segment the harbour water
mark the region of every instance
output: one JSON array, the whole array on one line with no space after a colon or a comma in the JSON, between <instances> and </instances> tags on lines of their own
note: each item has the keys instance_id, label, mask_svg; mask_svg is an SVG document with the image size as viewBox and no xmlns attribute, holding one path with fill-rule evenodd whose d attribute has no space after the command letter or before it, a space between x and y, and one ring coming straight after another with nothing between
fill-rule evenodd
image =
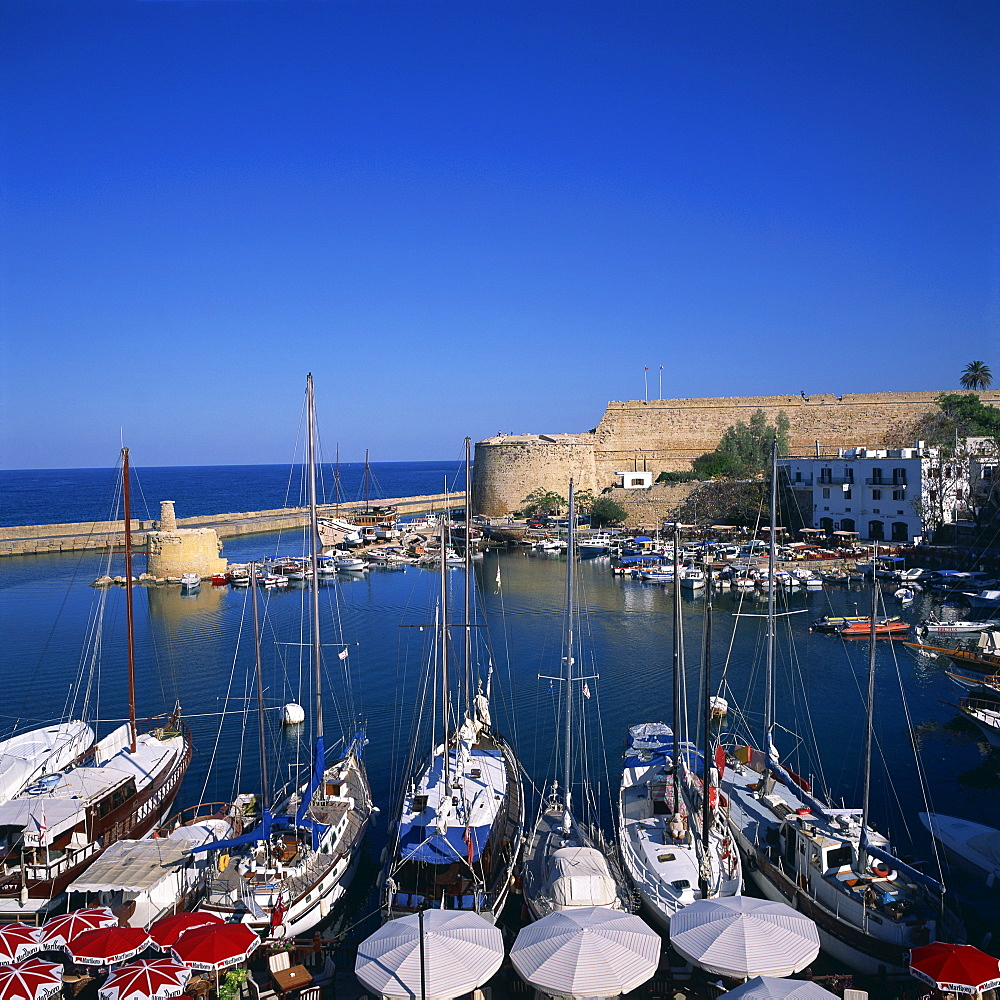
<instances>
[{"instance_id":1,"label":"harbour water","mask_svg":"<svg viewBox=\"0 0 1000 1000\"><path fill-rule=\"evenodd\" d=\"M179 700L195 734L196 751L177 806L257 789L258 755L252 683L253 648L247 592L206 584L193 596L175 587L137 588L137 674L139 715L161 712ZM439 580L433 571L412 568L339 577L322 589L327 650L327 738L364 718L370 739L367 760L379 814L361 877L374 876L407 757L418 678L430 642L430 625ZM874 825L891 835L900 854L934 863L932 846L915 814L927 808L1000 827L1000 758L953 707L959 694L945 675L947 664L885 640L878 644L875 719L877 738L872 797ZM5 682L0 731L29 727L65 715L74 695L80 712L88 666L81 657L97 604L106 599L99 675L90 691L91 708L104 732L125 716L124 593L118 588L98 592L88 585L104 570L97 553L5 558L0 575L0 614ZM608 829L624 737L630 723L671 719L671 588L614 576L605 558L582 561L581 672L591 676L584 729L588 737L584 759ZM869 596L861 586L791 594L779 626L778 751L794 769L847 804L859 804L868 643L808 632L810 621L824 614L866 613ZM559 671L566 561L516 549L488 552L474 567L492 645L494 720L511 739L536 790L551 780L556 753L558 687L544 677ZM307 590L292 589L265 597L263 639L272 767L283 779L308 758L309 724L281 732L277 709L290 699L312 708L301 688L308 651L300 623ZM751 727L760 725L763 620L761 599L724 593L715 599L712 660L715 679L725 673L730 703L746 705ZM691 719L695 718L705 597L684 595L685 628ZM233 563L302 551L301 535L233 538L224 553ZM979 935L989 928L988 901L965 880L949 877L952 902L964 908ZM192 500L192 504L217 502L219 511L268 506L259 494ZM178 478L159 484L149 501L182 497L187 470L171 470ZM924 594L902 616L913 623L936 607ZM102 510L55 510L49 510L56 521L103 516ZM410 487L381 476L386 495L420 491L427 481ZM363 892L355 894L353 919L364 917L375 905ZM448 574L459 607L463 570ZM347 642L347 680L335 653ZM60 492L75 493L72 472ZM919 779L914 746L925 778L926 794ZM822 757L806 755L814 742ZM735 709L725 725L739 724Z\"/></svg>"}]
</instances>

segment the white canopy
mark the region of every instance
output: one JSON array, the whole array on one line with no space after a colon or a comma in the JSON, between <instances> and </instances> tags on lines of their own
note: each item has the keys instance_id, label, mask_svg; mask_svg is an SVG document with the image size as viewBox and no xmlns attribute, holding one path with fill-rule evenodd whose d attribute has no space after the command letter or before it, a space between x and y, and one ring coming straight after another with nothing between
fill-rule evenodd
<instances>
[{"instance_id":1,"label":"white canopy","mask_svg":"<svg viewBox=\"0 0 1000 1000\"><path fill-rule=\"evenodd\" d=\"M670 943L681 956L708 972L729 977L740 978L762 975L781 977L790 975L809 965L818 956L820 945L817 928L813 921L784 903L742 896L698 900L678 910L670 920Z\"/></svg>"},{"instance_id":2,"label":"white canopy","mask_svg":"<svg viewBox=\"0 0 1000 1000\"><path fill-rule=\"evenodd\" d=\"M521 929L511 951L511 960L520 977L540 991L557 997L585 997L614 996L635 989L655 975L663 944L662 939L637 916L605 907L588 907L565 911L557 911Z\"/></svg>"},{"instance_id":3,"label":"white canopy","mask_svg":"<svg viewBox=\"0 0 1000 1000\"><path fill-rule=\"evenodd\" d=\"M814 982L761 976L752 979L735 989L723 994L719 999L736 1000L836 1000L836 995Z\"/></svg>"},{"instance_id":4,"label":"white canopy","mask_svg":"<svg viewBox=\"0 0 1000 1000\"><path fill-rule=\"evenodd\" d=\"M369 989L386 997L408 1000L421 996L421 920L423 924L424 976L426 1000L449 1000L478 988L499 970L504 958L504 947L501 931L477 913L433 909L391 920L362 942L358 949L355 973Z\"/></svg>"},{"instance_id":5,"label":"white canopy","mask_svg":"<svg viewBox=\"0 0 1000 1000\"><path fill-rule=\"evenodd\" d=\"M23 830L24 843L29 846L50 846L56 837L85 820L84 804L76 800L52 799L41 797L27 797L13 800L0 805L0 827L9 826Z\"/></svg>"}]
</instances>

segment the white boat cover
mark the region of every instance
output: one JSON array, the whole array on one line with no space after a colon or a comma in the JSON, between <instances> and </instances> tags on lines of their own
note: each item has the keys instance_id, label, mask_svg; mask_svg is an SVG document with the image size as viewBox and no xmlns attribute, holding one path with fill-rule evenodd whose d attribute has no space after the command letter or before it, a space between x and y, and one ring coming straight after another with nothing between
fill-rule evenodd
<instances>
[{"instance_id":1,"label":"white boat cover","mask_svg":"<svg viewBox=\"0 0 1000 1000\"><path fill-rule=\"evenodd\" d=\"M663 745L665 737L668 742L672 742L673 734L671 727L661 723L650 722L632 725L629 729L629 746L638 749L658 749Z\"/></svg>"},{"instance_id":2,"label":"white boat cover","mask_svg":"<svg viewBox=\"0 0 1000 1000\"><path fill-rule=\"evenodd\" d=\"M75 720L26 732L0 742L0 802L7 801L43 775L56 772L67 766L93 743L94 731L84 722Z\"/></svg>"},{"instance_id":3,"label":"white boat cover","mask_svg":"<svg viewBox=\"0 0 1000 1000\"><path fill-rule=\"evenodd\" d=\"M607 907L613 905L617 899L616 885L608 870L607 862L597 849L586 847L566 847L554 851L551 857L553 874L550 884L552 897L557 910L580 907Z\"/></svg>"}]
</instances>

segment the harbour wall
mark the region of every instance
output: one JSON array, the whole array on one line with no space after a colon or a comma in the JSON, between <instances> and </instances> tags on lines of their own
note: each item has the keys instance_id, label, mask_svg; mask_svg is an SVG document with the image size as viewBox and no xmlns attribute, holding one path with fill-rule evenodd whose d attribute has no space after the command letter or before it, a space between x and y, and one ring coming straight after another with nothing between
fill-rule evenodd
<instances>
[{"instance_id":1,"label":"harbour wall","mask_svg":"<svg viewBox=\"0 0 1000 1000\"><path fill-rule=\"evenodd\" d=\"M53 553L102 548L112 545L117 548L124 547L125 531L124 520L23 526L0 527L0 556ZM222 538L300 529L308 522L308 507L176 518L176 528L212 528ZM401 513L419 513L441 508L446 502L450 506L465 505L465 492L448 493L380 500L379 505L398 507ZM160 521L133 519L131 520L132 544L140 551L145 551L147 533L159 531ZM320 517L350 516L365 509L365 504L321 505L318 510Z\"/></svg>"},{"instance_id":2,"label":"harbour wall","mask_svg":"<svg viewBox=\"0 0 1000 1000\"><path fill-rule=\"evenodd\" d=\"M578 489L601 490L616 483L616 471L646 470L654 473L689 469L692 459L715 448L727 427L746 421L760 408L771 423L784 411L790 426L790 446L792 455L813 454L817 448L827 454L853 446L885 448L910 446L917 437L921 420L938 409L935 401L942 390L859 394L804 394L769 397L732 397L609 402L597 427L583 433L500 435L476 443L472 509L479 515L501 516L519 508L527 494L539 488L566 495L568 480L573 475ZM978 393L984 404L1000 405L1000 391L990 390Z\"/></svg>"}]
</instances>

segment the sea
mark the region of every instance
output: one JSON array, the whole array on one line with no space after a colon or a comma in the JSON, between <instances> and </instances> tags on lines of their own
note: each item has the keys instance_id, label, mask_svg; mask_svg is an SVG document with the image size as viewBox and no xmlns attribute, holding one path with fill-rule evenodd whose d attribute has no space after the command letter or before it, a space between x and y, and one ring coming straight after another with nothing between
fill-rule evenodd
<instances>
[{"instance_id":1,"label":"sea","mask_svg":"<svg viewBox=\"0 0 1000 1000\"><path fill-rule=\"evenodd\" d=\"M373 888L389 820L414 757L429 748L438 700L427 672L441 587L438 572L409 567L342 575L321 587L324 655L323 714L328 745L365 726L368 769L379 808L348 924L362 927L377 906ZM93 551L0 559L0 627L4 684L0 736L73 714L93 719L102 735L127 717L124 590L90 586L101 573L122 574L121 560ZM193 595L174 587L136 588L136 665L138 714L144 718L180 705L195 735L195 754L177 802L178 808L260 789L260 746L253 681L254 653L248 592L205 584ZM917 814L929 809L1000 827L1000 757L954 707L960 692L946 677L947 663L885 639L876 645L872 811L874 826L891 837L899 855L935 870L938 860ZM578 673L587 678L573 730L575 795L611 833L622 751L630 724L672 720L672 587L615 576L606 557L579 563ZM565 616L566 560L516 548L489 551L474 563L473 619L477 650L476 677L490 692L494 722L508 735L524 766L531 808L554 779L561 756L560 674ZM853 585L787 595L777 622L777 749L785 762L840 804L860 804L869 643L812 632L809 624L824 614L867 613L869 590ZM765 605L758 595L716 594L710 611L703 592L684 593L682 626L686 695L682 709L696 738L706 671L732 705L723 729L760 731ZM309 680L308 590L294 587L262 598L261 627L267 725L264 742L272 782L294 780L308 760L315 714ZM277 466L137 469L137 494L155 519L162 499L174 499L179 516L276 508L299 499L298 472ZM112 469L3 472L3 524L58 523L109 517L101 503L116 494ZM374 463L378 497L398 497L463 487L461 462ZM287 533L226 539L223 553L232 563L300 554L304 537ZM945 866L951 899L981 934L999 934L996 912L977 886ZM959 614L924 592L905 610L886 597L888 611L914 623L930 613ZM464 621L465 575L461 567L447 572L450 622ZM341 468L342 499L364 489L363 467ZM291 701L306 707L307 723L292 728L279 725L281 707ZM712 639L707 650L703 638L710 613ZM323 496L330 496L331 470L326 469ZM456 628L454 662L462 645Z\"/></svg>"}]
</instances>

